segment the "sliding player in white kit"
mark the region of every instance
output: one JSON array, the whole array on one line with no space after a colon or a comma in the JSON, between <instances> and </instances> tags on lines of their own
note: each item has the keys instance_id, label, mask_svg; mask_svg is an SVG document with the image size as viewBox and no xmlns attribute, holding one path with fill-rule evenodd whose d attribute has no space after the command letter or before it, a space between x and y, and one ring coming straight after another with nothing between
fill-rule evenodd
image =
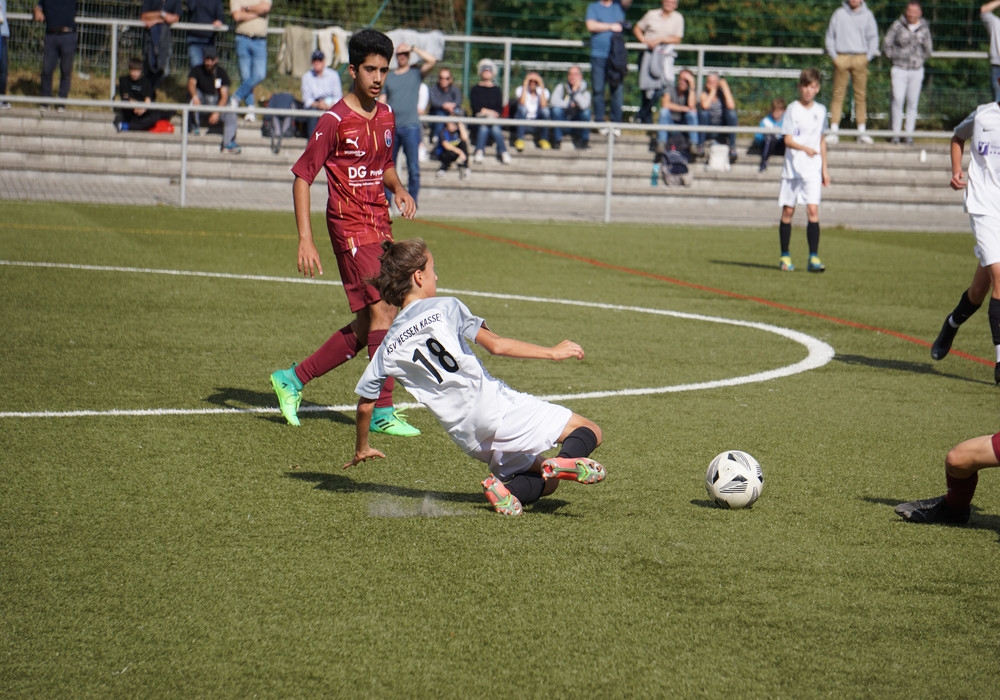
<instances>
[{"instance_id":1,"label":"sliding player in white kit","mask_svg":"<svg viewBox=\"0 0 1000 700\"><path fill-rule=\"evenodd\" d=\"M820 73L815 69L806 69L801 72L798 83L799 99L788 106L780 124L786 149L778 202L782 209L779 227L780 257L780 270L793 272L794 268L790 254L791 223L797 203L806 203L807 217L807 239L809 250L807 270L811 272L823 272L825 268L818 255L820 234L819 213L822 187L829 186L826 145L823 135L827 128L827 108L814 100L820 89Z\"/></svg>"},{"instance_id":2,"label":"sliding player in white kit","mask_svg":"<svg viewBox=\"0 0 1000 700\"><path fill-rule=\"evenodd\" d=\"M532 359L584 359L581 346L567 339L550 348L496 335L457 298L437 297L433 256L421 239L396 242L384 241L380 276L372 282L387 302L402 308L358 383L357 438L355 456L345 469L382 454L368 443L370 415L383 383L390 377L396 378L410 394L429 410L464 453L489 465L491 473L482 483L486 497L500 514L519 515L523 507L554 491L561 479L590 484L602 481L607 473L602 465L587 457L602 442L601 430L595 423L562 407L516 391L490 375L465 341L470 339L494 355ZM559 456L547 459L541 454L561 443Z\"/></svg>"}]
</instances>

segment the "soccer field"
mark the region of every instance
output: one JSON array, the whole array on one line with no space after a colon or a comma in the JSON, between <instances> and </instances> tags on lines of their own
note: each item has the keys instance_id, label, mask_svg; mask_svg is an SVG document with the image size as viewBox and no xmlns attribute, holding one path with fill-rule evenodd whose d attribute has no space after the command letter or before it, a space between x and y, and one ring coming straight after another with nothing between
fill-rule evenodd
<instances>
[{"instance_id":1,"label":"soccer field","mask_svg":"<svg viewBox=\"0 0 1000 700\"><path fill-rule=\"evenodd\" d=\"M959 440L1000 430L992 348L985 309L961 329L951 356L935 364L928 345L967 285L975 264L970 235L824 230L821 252L827 273L778 272L777 225L768 230L493 222L396 221L395 237L424 237L436 258L439 294L458 296L497 332L548 346L568 337L585 347L585 360L556 363L481 356L489 370L515 388L555 400L601 424L606 441L593 456L607 466L607 481L593 486L567 483L515 519L498 516L481 496L485 467L462 454L424 409L407 409L421 438L372 437L387 458L343 471L354 447L353 388L363 368L358 359L307 385L298 429L284 423L267 380L270 372L304 358L351 318L329 246L318 240L326 275L307 283L295 271L296 238L293 215L6 202L0 225L0 305L2 316L0 536L0 697L721 697L991 697L999 681L1000 473L983 472L968 528L903 523L892 511L897 503L944 493L944 453ZM751 510L727 511L711 506L703 484L708 461L726 448L745 450L761 461L764 493ZM805 270L804 218L794 221L792 255Z\"/></svg>"}]
</instances>

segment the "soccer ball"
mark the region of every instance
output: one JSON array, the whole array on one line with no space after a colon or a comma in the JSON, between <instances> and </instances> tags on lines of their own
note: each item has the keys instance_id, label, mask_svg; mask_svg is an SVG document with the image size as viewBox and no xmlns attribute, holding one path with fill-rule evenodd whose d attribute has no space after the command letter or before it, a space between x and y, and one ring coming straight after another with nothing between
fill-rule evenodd
<instances>
[{"instance_id":1,"label":"soccer ball","mask_svg":"<svg viewBox=\"0 0 1000 700\"><path fill-rule=\"evenodd\" d=\"M717 455L710 463L706 475L706 487L709 497L721 508L737 509L751 506L760 496L764 481L761 466L754 457L744 451L730 450Z\"/></svg>"}]
</instances>

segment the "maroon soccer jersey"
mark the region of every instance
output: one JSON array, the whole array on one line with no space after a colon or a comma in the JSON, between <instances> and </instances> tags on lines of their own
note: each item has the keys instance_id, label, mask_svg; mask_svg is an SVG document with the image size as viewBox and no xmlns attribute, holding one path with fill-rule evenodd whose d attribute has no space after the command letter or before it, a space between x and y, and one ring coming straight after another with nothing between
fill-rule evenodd
<instances>
[{"instance_id":1,"label":"maroon soccer jersey","mask_svg":"<svg viewBox=\"0 0 1000 700\"><path fill-rule=\"evenodd\" d=\"M338 253L392 238L388 204L383 187L383 173L393 167L392 148L394 133L394 119L391 109L385 104L377 103L375 115L369 120L353 110L342 100L319 117L316 128L304 151L292 169L293 173L311 185L321 168L325 168L328 184L327 223L334 249Z\"/></svg>"}]
</instances>

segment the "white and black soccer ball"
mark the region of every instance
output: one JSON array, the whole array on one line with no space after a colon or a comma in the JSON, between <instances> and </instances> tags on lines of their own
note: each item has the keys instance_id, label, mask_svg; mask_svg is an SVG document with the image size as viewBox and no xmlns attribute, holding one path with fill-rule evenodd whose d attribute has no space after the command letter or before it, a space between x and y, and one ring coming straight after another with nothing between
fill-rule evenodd
<instances>
[{"instance_id":1,"label":"white and black soccer ball","mask_svg":"<svg viewBox=\"0 0 1000 700\"><path fill-rule=\"evenodd\" d=\"M719 507L737 509L751 506L759 497L762 491L764 479L761 467L757 460L745 451L731 450L718 455L710 462L706 476L706 488L709 496Z\"/></svg>"}]
</instances>

